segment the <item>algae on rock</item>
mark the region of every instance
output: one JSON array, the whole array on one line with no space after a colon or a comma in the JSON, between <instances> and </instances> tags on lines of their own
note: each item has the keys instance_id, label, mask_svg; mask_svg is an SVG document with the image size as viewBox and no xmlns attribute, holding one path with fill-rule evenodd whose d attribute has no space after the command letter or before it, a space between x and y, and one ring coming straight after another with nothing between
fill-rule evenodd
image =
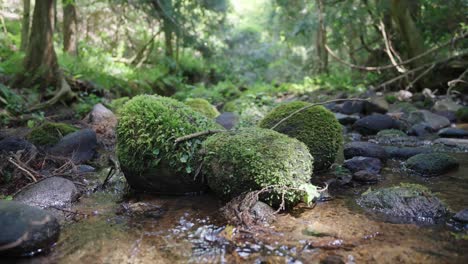
<instances>
[{"instance_id":1,"label":"algae on rock","mask_svg":"<svg viewBox=\"0 0 468 264\"><path fill-rule=\"evenodd\" d=\"M334 161L339 149L341 148L343 142L342 127L332 112L321 106L313 106L292 116L275 128L276 131L297 139L305 143L309 149L314 159L314 171L320 171L329 168ZM310 105L309 103L298 101L284 104L274 109L260 122L259 126L263 128L271 128L281 120L287 117L293 112Z\"/></svg>"}]
</instances>

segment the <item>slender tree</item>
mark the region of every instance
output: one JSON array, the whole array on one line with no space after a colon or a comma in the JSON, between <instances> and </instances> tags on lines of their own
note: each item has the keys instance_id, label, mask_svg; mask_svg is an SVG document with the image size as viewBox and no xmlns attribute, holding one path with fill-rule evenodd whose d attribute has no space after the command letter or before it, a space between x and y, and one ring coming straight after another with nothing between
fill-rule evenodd
<instances>
[{"instance_id":1,"label":"slender tree","mask_svg":"<svg viewBox=\"0 0 468 264\"><path fill-rule=\"evenodd\" d=\"M321 73L328 73L328 54L325 48L325 47L327 43L326 28L324 18L325 8L323 3L322 0L316 0L319 21L317 29L316 44L317 54L319 67L318 68L318 72Z\"/></svg>"},{"instance_id":2,"label":"slender tree","mask_svg":"<svg viewBox=\"0 0 468 264\"><path fill-rule=\"evenodd\" d=\"M22 22L21 41L20 50L22 51L26 51L28 44L29 35L30 23L31 4L30 0L23 0L23 15Z\"/></svg>"},{"instance_id":3,"label":"slender tree","mask_svg":"<svg viewBox=\"0 0 468 264\"><path fill-rule=\"evenodd\" d=\"M77 10L75 0L63 0L63 34L64 38L63 43L63 50L69 54L73 56L77 56L77 43L78 39L77 35L78 31Z\"/></svg>"},{"instance_id":4,"label":"slender tree","mask_svg":"<svg viewBox=\"0 0 468 264\"><path fill-rule=\"evenodd\" d=\"M27 87L38 86L43 89L50 87L56 87L58 90L53 98L38 107L42 107L50 105L64 99L68 99L74 96L69 85L66 81L62 72L59 67L53 43L53 34L54 30L53 26L54 16L54 0L42 0L36 2L33 15L33 21L26 56L24 60L24 72L19 74L16 78L15 83L16 86Z\"/></svg>"}]
</instances>

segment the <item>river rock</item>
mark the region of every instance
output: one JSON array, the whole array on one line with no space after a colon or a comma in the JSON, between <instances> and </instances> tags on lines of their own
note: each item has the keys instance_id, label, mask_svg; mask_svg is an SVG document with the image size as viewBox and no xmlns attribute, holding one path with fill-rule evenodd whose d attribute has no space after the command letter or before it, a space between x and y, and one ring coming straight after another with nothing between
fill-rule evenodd
<instances>
[{"instance_id":1,"label":"river rock","mask_svg":"<svg viewBox=\"0 0 468 264\"><path fill-rule=\"evenodd\" d=\"M453 217L454 220L465 223L468 223L468 208L466 208L456 213Z\"/></svg>"},{"instance_id":2,"label":"river rock","mask_svg":"<svg viewBox=\"0 0 468 264\"><path fill-rule=\"evenodd\" d=\"M423 122L421 123L420 123L413 125L412 126L408 132L409 135L411 135L419 137L424 137L434 133L434 132L433 128L427 123Z\"/></svg>"},{"instance_id":3,"label":"river rock","mask_svg":"<svg viewBox=\"0 0 468 264\"><path fill-rule=\"evenodd\" d=\"M382 167L382 164L380 160L376 158L368 157L364 157L358 156L344 161L343 167L348 169L349 170L354 173L360 171L367 171L372 173L377 174L379 173Z\"/></svg>"},{"instance_id":4,"label":"river rock","mask_svg":"<svg viewBox=\"0 0 468 264\"><path fill-rule=\"evenodd\" d=\"M435 102L433 109L435 111L446 111L455 112L461 108L462 106L458 104L451 99L450 98L446 98Z\"/></svg>"},{"instance_id":5,"label":"river rock","mask_svg":"<svg viewBox=\"0 0 468 264\"><path fill-rule=\"evenodd\" d=\"M448 138L467 138L468 136L468 131L463 129L455 128L453 128L449 127L451 128L447 128L441 129L438 133L439 137Z\"/></svg>"},{"instance_id":6,"label":"river rock","mask_svg":"<svg viewBox=\"0 0 468 264\"><path fill-rule=\"evenodd\" d=\"M389 159L394 159L405 160L413 156L420 154L429 153L433 152L434 151L428 148L418 147L402 147L388 146L384 146L384 148L386 152Z\"/></svg>"},{"instance_id":7,"label":"river rock","mask_svg":"<svg viewBox=\"0 0 468 264\"><path fill-rule=\"evenodd\" d=\"M23 150L27 152L36 152L36 148L33 144L26 140L14 137L8 137L1 140L0 141L0 152L8 153L9 152L15 153L18 151Z\"/></svg>"},{"instance_id":8,"label":"river rock","mask_svg":"<svg viewBox=\"0 0 468 264\"><path fill-rule=\"evenodd\" d=\"M449 111L439 111L435 112L435 114L445 117L452 123L456 123L457 122L457 118L455 112Z\"/></svg>"},{"instance_id":9,"label":"river rock","mask_svg":"<svg viewBox=\"0 0 468 264\"><path fill-rule=\"evenodd\" d=\"M48 151L53 155L58 156L62 156L70 158L74 163L80 163L91 160L95 154L95 150L97 146L97 140L96 133L91 129L83 129L76 132L69 134L61 139L57 144Z\"/></svg>"},{"instance_id":10,"label":"river rock","mask_svg":"<svg viewBox=\"0 0 468 264\"><path fill-rule=\"evenodd\" d=\"M0 255L15 256L29 256L48 249L59 239L60 227L58 222L54 216L44 210L19 203L19 202L0 200Z\"/></svg>"},{"instance_id":11,"label":"river rock","mask_svg":"<svg viewBox=\"0 0 468 264\"><path fill-rule=\"evenodd\" d=\"M406 161L406 168L415 173L419 175L424 177L428 177L437 176L448 172L459 167L459 162L453 157L443 153L428 153L426 154L419 154L414 156L410 158Z\"/></svg>"},{"instance_id":12,"label":"river rock","mask_svg":"<svg viewBox=\"0 0 468 264\"><path fill-rule=\"evenodd\" d=\"M58 208L65 208L70 207L72 202L74 202L78 197L79 193L73 182L67 179L59 177L50 177L29 186L15 195L14 200L31 206L35 206L43 208L57 207Z\"/></svg>"},{"instance_id":13,"label":"river rock","mask_svg":"<svg viewBox=\"0 0 468 264\"><path fill-rule=\"evenodd\" d=\"M387 113L389 108L389 105L385 97L381 96L372 96L369 101L364 102L364 107L363 111L366 115L374 113L378 113L383 114Z\"/></svg>"},{"instance_id":14,"label":"river rock","mask_svg":"<svg viewBox=\"0 0 468 264\"><path fill-rule=\"evenodd\" d=\"M390 116L381 114L374 114L360 119L354 123L353 128L360 133L364 135L373 135L378 133L379 131L387 129L399 129L399 124L393 119Z\"/></svg>"},{"instance_id":15,"label":"river rock","mask_svg":"<svg viewBox=\"0 0 468 264\"><path fill-rule=\"evenodd\" d=\"M340 109L339 109L342 114L351 115L355 114L359 114L363 112L364 106L364 101L346 101L346 102L342 104Z\"/></svg>"},{"instance_id":16,"label":"river rock","mask_svg":"<svg viewBox=\"0 0 468 264\"><path fill-rule=\"evenodd\" d=\"M433 113L427 110L418 110L410 113L408 120L411 124L425 123L429 125L430 126L432 130L437 131L445 127L446 127L450 126L450 122L447 118Z\"/></svg>"},{"instance_id":17,"label":"river rock","mask_svg":"<svg viewBox=\"0 0 468 264\"><path fill-rule=\"evenodd\" d=\"M346 159L350 159L357 156L377 158L381 160L386 160L386 153L384 148L383 147L373 143L367 142L350 142L344 146L344 155Z\"/></svg>"},{"instance_id":18,"label":"river rock","mask_svg":"<svg viewBox=\"0 0 468 264\"><path fill-rule=\"evenodd\" d=\"M230 112L223 112L217 117L216 117L215 121L226 129L231 129L236 126L239 122L239 117L236 113Z\"/></svg>"},{"instance_id":19,"label":"river rock","mask_svg":"<svg viewBox=\"0 0 468 264\"><path fill-rule=\"evenodd\" d=\"M415 221L420 222L427 222L431 223L447 214L448 210L440 200L425 187L420 185L403 183L401 185L372 191L370 190L364 193L357 201L359 205L371 211L375 211L381 213L390 217L394 220L401 222L411 222Z\"/></svg>"},{"instance_id":20,"label":"river rock","mask_svg":"<svg viewBox=\"0 0 468 264\"><path fill-rule=\"evenodd\" d=\"M253 223L261 225L267 223L272 223L275 219L275 210L268 205L260 201L256 201L252 206L252 200L248 198L250 194L243 194L234 198L219 210L221 214L228 223L235 225L243 225L242 221L249 219ZM239 212L242 212L243 217L239 220Z\"/></svg>"},{"instance_id":21,"label":"river rock","mask_svg":"<svg viewBox=\"0 0 468 264\"><path fill-rule=\"evenodd\" d=\"M362 170L361 171L355 172L352 177L353 180L362 183L374 183L378 182L379 178L377 174L370 171Z\"/></svg>"},{"instance_id":22,"label":"river rock","mask_svg":"<svg viewBox=\"0 0 468 264\"><path fill-rule=\"evenodd\" d=\"M468 139L464 139L446 138L441 138L434 140L435 145L436 144L440 144L444 145L448 147L457 148L464 150L468 150Z\"/></svg>"},{"instance_id":23,"label":"river rock","mask_svg":"<svg viewBox=\"0 0 468 264\"><path fill-rule=\"evenodd\" d=\"M88 124L88 125L98 136L101 141L107 144L111 144L115 143L115 131L117 124L117 118L115 114L110 110L100 103L95 105L90 113L85 117L83 121Z\"/></svg>"}]
</instances>

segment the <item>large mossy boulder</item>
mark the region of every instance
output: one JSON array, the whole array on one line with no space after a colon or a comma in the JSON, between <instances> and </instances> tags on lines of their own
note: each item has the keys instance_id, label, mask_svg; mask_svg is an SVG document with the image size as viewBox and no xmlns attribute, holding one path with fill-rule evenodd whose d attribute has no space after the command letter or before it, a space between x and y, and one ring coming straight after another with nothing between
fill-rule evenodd
<instances>
[{"instance_id":1,"label":"large mossy boulder","mask_svg":"<svg viewBox=\"0 0 468 264\"><path fill-rule=\"evenodd\" d=\"M211 129L221 128L211 119L202 114L195 111L185 104L170 98L150 95L135 96L120 109L120 118L117 130L117 154L123 171L127 180L131 187L137 190L170 194L183 194L202 190L204 186L201 182L201 177L195 177L195 172L200 165L201 158L198 154L204 137L200 137L175 144L175 139L186 135Z\"/></svg>"},{"instance_id":2,"label":"large mossy boulder","mask_svg":"<svg viewBox=\"0 0 468 264\"><path fill-rule=\"evenodd\" d=\"M314 171L320 171L329 168L334 161L338 151L341 147L343 142L342 127L332 112L321 106L313 106L294 115L279 125L274 130L304 142L307 146L314 159ZM300 109L310 105L309 103L298 101L284 104L274 109L260 122L259 126L263 128L271 128L283 119Z\"/></svg>"},{"instance_id":3,"label":"large mossy boulder","mask_svg":"<svg viewBox=\"0 0 468 264\"><path fill-rule=\"evenodd\" d=\"M215 118L220 115L219 111L212 105L206 100L201 98L195 98L193 99L189 99L184 103L193 109L194 110L205 115L210 118Z\"/></svg>"},{"instance_id":4,"label":"large mossy boulder","mask_svg":"<svg viewBox=\"0 0 468 264\"><path fill-rule=\"evenodd\" d=\"M370 190L362 194L362 195L357 201L359 205L369 210L381 213L389 217L391 221L404 222L433 222L439 218L445 216L448 212L448 210L441 200L438 198L425 187L421 185L415 184L402 183L401 185L375 190Z\"/></svg>"},{"instance_id":5,"label":"large mossy boulder","mask_svg":"<svg viewBox=\"0 0 468 264\"><path fill-rule=\"evenodd\" d=\"M272 130L257 128L246 128L235 132L218 133L205 140L203 149L205 154L203 173L207 178L209 187L219 196L227 200L249 191L258 190L270 186L280 186L296 188L308 183L312 173L313 159L304 143ZM281 198L281 192L272 192L263 197L264 202L277 205ZM285 197L288 204L295 203L301 198L297 192L288 190Z\"/></svg>"},{"instance_id":6,"label":"large mossy boulder","mask_svg":"<svg viewBox=\"0 0 468 264\"><path fill-rule=\"evenodd\" d=\"M58 143L60 139L67 135L79 130L75 127L68 124L62 123L47 122L31 130L27 137L29 141L36 145L43 146L52 146Z\"/></svg>"}]
</instances>

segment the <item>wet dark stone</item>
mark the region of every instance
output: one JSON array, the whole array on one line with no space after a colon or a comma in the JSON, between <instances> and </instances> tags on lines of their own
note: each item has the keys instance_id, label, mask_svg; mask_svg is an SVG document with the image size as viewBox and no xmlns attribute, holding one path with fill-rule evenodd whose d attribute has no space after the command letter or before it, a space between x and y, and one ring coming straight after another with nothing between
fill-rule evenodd
<instances>
[{"instance_id":1,"label":"wet dark stone","mask_svg":"<svg viewBox=\"0 0 468 264\"><path fill-rule=\"evenodd\" d=\"M383 114L387 113L389 108L389 105L385 98L381 96L374 96L368 101L364 101L364 106L363 113L367 115L374 113L378 113Z\"/></svg>"},{"instance_id":2,"label":"wet dark stone","mask_svg":"<svg viewBox=\"0 0 468 264\"><path fill-rule=\"evenodd\" d=\"M364 102L362 101L347 101L341 105L341 107L340 112L347 115L358 114L362 113L364 108Z\"/></svg>"},{"instance_id":3,"label":"wet dark stone","mask_svg":"<svg viewBox=\"0 0 468 264\"><path fill-rule=\"evenodd\" d=\"M381 114L375 114L362 118L355 122L353 126L353 129L364 135L376 135L379 131L387 129L399 129L400 127L399 123L394 120L390 116Z\"/></svg>"},{"instance_id":4,"label":"wet dark stone","mask_svg":"<svg viewBox=\"0 0 468 264\"><path fill-rule=\"evenodd\" d=\"M429 177L441 175L459 167L459 162L453 157L443 153L428 153L426 154L419 154L414 156L410 158L406 161L406 168L415 173L421 176L425 177Z\"/></svg>"},{"instance_id":5,"label":"wet dark stone","mask_svg":"<svg viewBox=\"0 0 468 264\"><path fill-rule=\"evenodd\" d=\"M232 112L223 112L217 117L216 117L215 121L226 129L231 129L236 126L239 122L239 116L236 114Z\"/></svg>"},{"instance_id":6,"label":"wet dark stone","mask_svg":"<svg viewBox=\"0 0 468 264\"><path fill-rule=\"evenodd\" d=\"M80 163L91 160L94 156L96 152L94 151L97 147L97 140L96 133L91 129L84 129L73 133L69 134L61 139L59 143L48 151L53 155L58 156L62 156L70 158L75 163Z\"/></svg>"},{"instance_id":7,"label":"wet dark stone","mask_svg":"<svg viewBox=\"0 0 468 264\"><path fill-rule=\"evenodd\" d=\"M73 182L67 179L59 177L50 177L36 183L24 189L14 196L14 200L31 206L35 206L43 208L48 208L52 207L63 208L70 207L72 202L74 202L78 197L79 193Z\"/></svg>"},{"instance_id":8,"label":"wet dark stone","mask_svg":"<svg viewBox=\"0 0 468 264\"><path fill-rule=\"evenodd\" d=\"M59 223L54 216L44 210L19 203L19 202L0 200L0 255L13 256L19 256L32 255L48 249L58 240L60 229Z\"/></svg>"},{"instance_id":9,"label":"wet dark stone","mask_svg":"<svg viewBox=\"0 0 468 264\"><path fill-rule=\"evenodd\" d=\"M468 223L468 208L466 208L456 213L453 217L454 220L465 223Z\"/></svg>"},{"instance_id":10,"label":"wet dark stone","mask_svg":"<svg viewBox=\"0 0 468 264\"><path fill-rule=\"evenodd\" d=\"M445 129L441 129L438 133L439 137L448 138L468 138L468 131L463 129L455 128L443 128Z\"/></svg>"},{"instance_id":11,"label":"wet dark stone","mask_svg":"<svg viewBox=\"0 0 468 264\"><path fill-rule=\"evenodd\" d=\"M372 191L367 191L357 200L358 204L368 210L378 212L390 217L390 219L399 222L424 222L433 223L438 219L446 215L449 212L440 199L438 198L423 186L414 184L400 184L402 185L392 187L379 189Z\"/></svg>"},{"instance_id":12,"label":"wet dark stone","mask_svg":"<svg viewBox=\"0 0 468 264\"><path fill-rule=\"evenodd\" d=\"M354 173L360 171L366 171L377 174L379 173L382 167L382 163L381 162L378 158L366 157L357 156L350 159L344 161L343 167L348 169L349 170Z\"/></svg>"},{"instance_id":13,"label":"wet dark stone","mask_svg":"<svg viewBox=\"0 0 468 264\"><path fill-rule=\"evenodd\" d=\"M367 142L350 142L344 146L344 155L346 159L350 159L357 156L368 157L372 157L377 158L381 160L386 160L387 156L386 155L385 149L381 146L373 143Z\"/></svg>"},{"instance_id":14,"label":"wet dark stone","mask_svg":"<svg viewBox=\"0 0 468 264\"><path fill-rule=\"evenodd\" d=\"M419 137L422 137L427 136L435 132L429 124L422 122L424 123L419 123L412 126L407 134Z\"/></svg>"},{"instance_id":15,"label":"wet dark stone","mask_svg":"<svg viewBox=\"0 0 468 264\"><path fill-rule=\"evenodd\" d=\"M377 183L379 179L378 175L375 173L369 171L363 170L362 170L353 174L352 180L363 183Z\"/></svg>"},{"instance_id":16,"label":"wet dark stone","mask_svg":"<svg viewBox=\"0 0 468 264\"><path fill-rule=\"evenodd\" d=\"M434 151L428 148L418 147L400 147L388 146L384 146L384 148L386 152L389 159L396 159L405 160L413 156L420 154L429 153L433 152Z\"/></svg>"}]
</instances>

